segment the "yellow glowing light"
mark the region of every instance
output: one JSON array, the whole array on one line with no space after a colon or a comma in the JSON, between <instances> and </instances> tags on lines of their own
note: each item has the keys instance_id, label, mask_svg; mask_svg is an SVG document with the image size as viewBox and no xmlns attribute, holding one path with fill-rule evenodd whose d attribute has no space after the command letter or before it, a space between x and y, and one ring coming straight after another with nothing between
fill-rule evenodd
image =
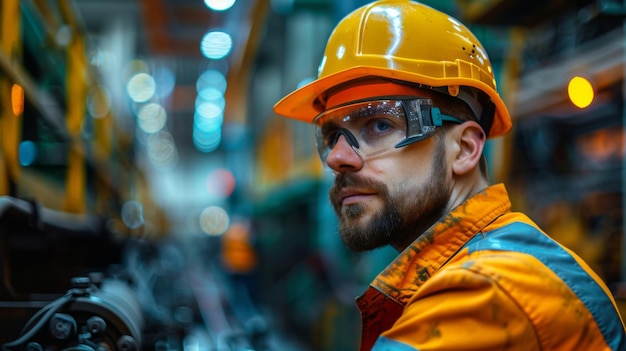
<instances>
[{"instance_id":1,"label":"yellow glowing light","mask_svg":"<svg viewBox=\"0 0 626 351\"><path fill-rule=\"evenodd\" d=\"M588 107L594 99L594 91L592 86L590 82L585 78L578 76L574 76L570 81L568 85L568 94L570 99L574 105L582 109Z\"/></svg>"},{"instance_id":2,"label":"yellow glowing light","mask_svg":"<svg viewBox=\"0 0 626 351\"><path fill-rule=\"evenodd\" d=\"M12 109L13 113L15 116L19 116L23 113L24 109L24 92L23 88L19 85L17 84L13 84L11 91L12 99Z\"/></svg>"}]
</instances>

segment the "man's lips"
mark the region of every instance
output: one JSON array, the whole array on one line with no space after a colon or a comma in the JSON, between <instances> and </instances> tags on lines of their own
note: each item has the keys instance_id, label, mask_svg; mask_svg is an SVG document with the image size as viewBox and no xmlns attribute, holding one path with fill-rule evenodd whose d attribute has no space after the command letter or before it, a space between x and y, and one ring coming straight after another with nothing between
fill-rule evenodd
<instances>
[{"instance_id":1,"label":"man's lips","mask_svg":"<svg viewBox=\"0 0 626 351\"><path fill-rule=\"evenodd\" d=\"M369 197L374 195L375 193L367 191L358 190L350 189L346 189L339 192L339 197L342 205L348 205L363 201L365 201Z\"/></svg>"}]
</instances>

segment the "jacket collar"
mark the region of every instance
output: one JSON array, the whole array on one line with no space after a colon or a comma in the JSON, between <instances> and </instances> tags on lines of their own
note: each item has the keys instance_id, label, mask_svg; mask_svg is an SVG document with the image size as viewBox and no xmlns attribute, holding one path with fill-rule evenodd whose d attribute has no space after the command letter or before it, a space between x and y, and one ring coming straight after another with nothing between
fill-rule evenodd
<instances>
[{"instance_id":1,"label":"jacket collar","mask_svg":"<svg viewBox=\"0 0 626 351\"><path fill-rule=\"evenodd\" d=\"M511 210L511 204L506 190L503 184L497 184L484 189L466 200L442 218L421 235L408 247L404 250L376 277L370 286L404 306L410 298L425 281L438 270L475 235L501 215Z\"/></svg>"}]
</instances>

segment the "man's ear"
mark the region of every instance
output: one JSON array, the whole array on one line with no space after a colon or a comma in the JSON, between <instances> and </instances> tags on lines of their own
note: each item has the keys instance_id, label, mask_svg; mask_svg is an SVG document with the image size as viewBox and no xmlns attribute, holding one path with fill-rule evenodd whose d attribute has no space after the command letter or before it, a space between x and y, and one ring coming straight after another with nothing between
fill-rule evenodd
<instances>
[{"instance_id":1,"label":"man's ear","mask_svg":"<svg viewBox=\"0 0 626 351\"><path fill-rule=\"evenodd\" d=\"M456 142L458 143L457 152L451 166L454 173L458 175L463 175L468 173L474 169L478 168L486 140L486 135L478 123L473 121L468 121L456 126L458 128L454 134L456 137Z\"/></svg>"}]
</instances>

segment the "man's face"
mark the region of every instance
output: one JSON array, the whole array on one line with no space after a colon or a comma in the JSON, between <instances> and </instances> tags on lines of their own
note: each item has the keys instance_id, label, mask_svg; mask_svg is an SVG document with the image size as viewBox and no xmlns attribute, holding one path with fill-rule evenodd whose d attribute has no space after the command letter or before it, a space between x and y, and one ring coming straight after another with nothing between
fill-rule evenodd
<instances>
[{"instance_id":1,"label":"man's face","mask_svg":"<svg viewBox=\"0 0 626 351\"><path fill-rule=\"evenodd\" d=\"M328 157L327 164L336 174L335 181L329 192L331 202L339 219L339 228L342 239L350 249L360 252L384 246L391 245L400 250L407 246L444 214L451 191L443 139L436 136L399 149L391 149L383 155L369 159L354 158L345 141L340 141Z\"/></svg>"}]
</instances>

